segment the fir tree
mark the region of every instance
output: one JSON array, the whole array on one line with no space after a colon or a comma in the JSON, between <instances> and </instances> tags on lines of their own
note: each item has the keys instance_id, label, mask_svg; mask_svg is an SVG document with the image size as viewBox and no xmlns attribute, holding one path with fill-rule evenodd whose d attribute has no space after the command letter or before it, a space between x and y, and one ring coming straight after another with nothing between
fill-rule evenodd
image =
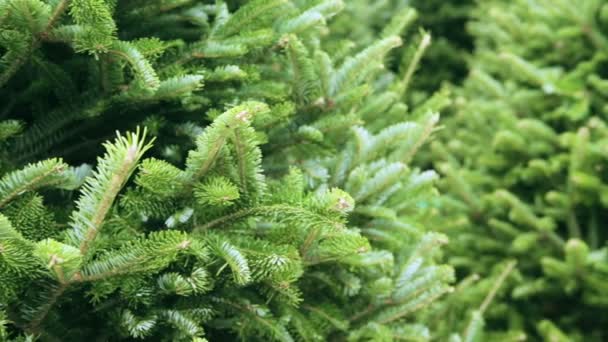
<instances>
[{"instance_id":1,"label":"fir tree","mask_svg":"<svg viewBox=\"0 0 608 342\"><path fill-rule=\"evenodd\" d=\"M463 86L455 91L454 115L446 120L442 139L433 143L433 159L438 170L445 175L441 184L447 195L440 200L442 211L451 223L446 229L451 238L450 261L462 273L470 275L443 306L451 319L444 322L442 330L447 334L459 324L466 335L482 340L518 341L523 339L553 341L606 341L606 323L608 264L605 232L602 228L607 200L605 169L606 165L606 91L607 6L601 1L480 1L467 28L475 38L475 52L469 63L471 71ZM469 309L493 283L489 272L501 273L511 260L517 260L516 270L504 282L498 301L484 312ZM462 320L464 312L469 312L470 324ZM486 279L475 283L477 273Z\"/></svg>"},{"instance_id":2,"label":"fir tree","mask_svg":"<svg viewBox=\"0 0 608 342\"><path fill-rule=\"evenodd\" d=\"M403 98L430 36L424 34L412 50L418 52L387 70L385 62L401 44L410 21L394 20L364 42L340 30L340 12L352 5L336 0L259 0L207 4L199 1L5 0L0 1L0 95L3 99L0 138L3 145L0 196L0 337L9 340L71 341L148 339L165 341L250 340L308 341L430 339L431 333L418 317L420 310L452 290L453 269L439 262L439 246L448 241L430 227L437 174L411 165L414 155L435 132L440 108L446 104L443 92L410 110ZM126 132L103 144L105 151L94 163L99 147L116 129ZM403 6L400 19L414 15L413 10Z\"/></svg>"}]
</instances>

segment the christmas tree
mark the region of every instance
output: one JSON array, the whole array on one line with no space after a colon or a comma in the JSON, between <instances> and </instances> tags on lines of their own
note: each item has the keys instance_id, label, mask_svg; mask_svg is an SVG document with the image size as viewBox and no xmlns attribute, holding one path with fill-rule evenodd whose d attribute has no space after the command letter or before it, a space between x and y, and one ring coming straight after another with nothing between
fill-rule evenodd
<instances>
[{"instance_id":1,"label":"christmas tree","mask_svg":"<svg viewBox=\"0 0 608 342\"><path fill-rule=\"evenodd\" d=\"M349 18L360 16L373 2L344 2L337 0L267 0L206 2L190 0L0 0L0 112L1 171L0 196L0 339L11 341L111 341L141 339L165 341L266 340L291 341L428 339L431 332L418 312L452 290L453 269L440 261L440 246L447 242L445 235L433 232L436 172L415 167L411 160L435 131L444 93L409 108L406 100L409 84L431 37L411 29L416 11L398 2L377 6L378 20L363 24L367 39L358 39ZM395 52L412 36L411 54Z\"/></svg>"}]
</instances>

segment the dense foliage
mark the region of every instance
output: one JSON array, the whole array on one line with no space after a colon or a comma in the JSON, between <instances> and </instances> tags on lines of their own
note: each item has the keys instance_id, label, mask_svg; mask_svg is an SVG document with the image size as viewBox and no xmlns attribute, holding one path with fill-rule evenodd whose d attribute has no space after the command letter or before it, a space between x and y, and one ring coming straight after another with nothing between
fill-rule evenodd
<instances>
[{"instance_id":1,"label":"dense foliage","mask_svg":"<svg viewBox=\"0 0 608 342\"><path fill-rule=\"evenodd\" d=\"M603 341L608 339L608 252L603 224L608 204L608 4L601 0L347 0L0 0L0 341L323 341Z\"/></svg>"},{"instance_id":2,"label":"dense foliage","mask_svg":"<svg viewBox=\"0 0 608 342\"><path fill-rule=\"evenodd\" d=\"M608 251L604 226L608 197L606 170L608 163L607 89L608 7L601 1L536 0L532 1L479 1L468 28L475 40L475 51L469 63L470 74L461 87L454 91L454 115L443 121L444 127L440 140L433 143L432 159L438 171L444 175L441 188L445 194L441 201L443 215L450 224L444 228L450 237L450 261L460 273L486 275L490 269L499 273L506 261L517 260L516 270L503 287L504 295L485 315L487 332L508 332L514 341L526 335L531 341L541 338L547 341L603 341L607 339L608 313ZM483 286L483 282L452 297L454 314L463 311Z\"/></svg>"},{"instance_id":3,"label":"dense foliage","mask_svg":"<svg viewBox=\"0 0 608 342\"><path fill-rule=\"evenodd\" d=\"M454 1L436 0L410 0L411 4L419 12L419 21L424 28L430 32L433 37L433 43L422 58L419 76L414 79L414 84L417 91L433 92L443 84L448 83L458 84L467 76L467 61L473 47L473 39L470 32L466 28L467 23L470 19L475 0L458 0Z\"/></svg>"},{"instance_id":4,"label":"dense foliage","mask_svg":"<svg viewBox=\"0 0 608 342\"><path fill-rule=\"evenodd\" d=\"M431 332L414 315L451 289L453 269L435 262L439 246L447 242L444 235L433 233L427 223L433 212L428 204L435 196L436 172L419 170L409 164L415 154L434 131L438 118L436 101L428 101L410 109L403 99L420 58L406 54L395 62L395 53L415 16L414 10L396 2L377 7L377 14L390 20L361 31L368 39L358 39L349 18L361 16L371 2L346 3L336 0L253 0L248 2L59 0L1 0L0 5L0 96L2 100L0 207L0 339L6 340L74 341L147 339L168 341L235 340L384 340L429 338ZM413 50L422 51L430 41L424 34Z\"/></svg>"}]
</instances>

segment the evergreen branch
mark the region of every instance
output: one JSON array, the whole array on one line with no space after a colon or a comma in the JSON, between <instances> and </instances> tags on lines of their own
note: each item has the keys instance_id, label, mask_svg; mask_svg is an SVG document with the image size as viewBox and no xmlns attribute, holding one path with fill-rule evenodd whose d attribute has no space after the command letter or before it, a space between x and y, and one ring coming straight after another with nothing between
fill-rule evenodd
<instances>
[{"instance_id":1,"label":"evergreen branch","mask_svg":"<svg viewBox=\"0 0 608 342\"><path fill-rule=\"evenodd\" d=\"M190 247L191 243L186 234L176 231L161 231L150 235L146 238L130 243L116 251L113 251L83 267L81 272L72 277L71 282L90 282L102 280L121 275L145 272L150 272L161 269L174 260L177 254L181 251Z\"/></svg>"},{"instance_id":2,"label":"evergreen branch","mask_svg":"<svg viewBox=\"0 0 608 342\"><path fill-rule=\"evenodd\" d=\"M115 254L95 261L85 266L81 271L77 272L68 280L59 284L59 286L52 290L51 296L46 300L43 305L38 307L38 312L30 322L26 330L32 332L36 332L43 321L59 298L73 283L80 282L96 281L123 274L154 270L165 267L168 263L172 261L178 252L189 247L191 242L185 238L185 234L178 232L161 232L151 236L147 239L143 239L127 246Z\"/></svg>"},{"instance_id":3,"label":"evergreen branch","mask_svg":"<svg viewBox=\"0 0 608 342\"><path fill-rule=\"evenodd\" d=\"M214 41L210 40L203 43L195 43L190 46L189 51L179 58L175 63L179 65L186 64L196 59L211 58L215 58L238 57L247 54L249 50L246 45L222 41Z\"/></svg>"},{"instance_id":4,"label":"evergreen branch","mask_svg":"<svg viewBox=\"0 0 608 342\"><path fill-rule=\"evenodd\" d=\"M43 32L42 36L49 34L51 30L55 25L56 23L66 10L71 0L61 0L53 12Z\"/></svg>"},{"instance_id":5,"label":"evergreen branch","mask_svg":"<svg viewBox=\"0 0 608 342\"><path fill-rule=\"evenodd\" d=\"M227 300L222 300L222 302L242 312L259 324L258 329L266 329L271 335L271 337L277 340L288 342L292 342L293 340L288 331L282 326L280 322L273 323L269 318L268 309L265 309L256 305L247 304L243 305Z\"/></svg>"},{"instance_id":6,"label":"evergreen branch","mask_svg":"<svg viewBox=\"0 0 608 342\"><path fill-rule=\"evenodd\" d=\"M427 115L427 119L423 126L423 130L418 138L414 144L407 152L403 157L402 161L405 163L409 163L416 153L424 143L428 141L436 126L439 120L439 113L430 113Z\"/></svg>"},{"instance_id":7,"label":"evergreen branch","mask_svg":"<svg viewBox=\"0 0 608 342\"><path fill-rule=\"evenodd\" d=\"M302 224L308 224L312 226L336 227L339 223L333 220L307 210L303 208L284 204L275 204L273 205L265 205L244 209L218 218L201 225L194 228L193 232L200 233L215 227L219 225L228 223L239 220L246 217L253 216L275 217L281 221L290 221L299 222Z\"/></svg>"},{"instance_id":8,"label":"evergreen branch","mask_svg":"<svg viewBox=\"0 0 608 342\"><path fill-rule=\"evenodd\" d=\"M8 322L8 321L4 312L5 311L0 311L0 340L4 340L2 341L8 340L8 333L6 330L6 326Z\"/></svg>"},{"instance_id":9,"label":"evergreen branch","mask_svg":"<svg viewBox=\"0 0 608 342\"><path fill-rule=\"evenodd\" d=\"M377 304L375 305L371 303L369 305L362 310L356 313L352 316L349 318L349 322L355 322L359 321L364 317L370 314L376 310L377 310L379 306ZM390 301L387 301L386 304L390 304Z\"/></svg>"},{"instance_id":10,"label":"evergreen branch","mask_svg":"<svg viewBox=\"0 0 608 342\"><path fill-rule=\"evenodd\" d=\"M332 77L330 95L336 95L347 87L358 85L362 76L366 76L369 71L378 65L389 52L402 44L401 38L397 36L394 36L385 38L370 46L353 57L349 57L345 61Z\"/></svg>"},{"instance_id":11,"label":"evergreen branch","mask_svg":"<svg viewBox=\"0 0 608 342\"><path fill-rule=\"evenodd\" d=\"M45 161L39 162L34 164L30 164L21 170L12 172L4 176L0 181L0 208L1 208L16 197L28 191L31 191L44 186L54 185L58 185L64 180L61 173L68 167L61 159L50 159Z\"/></svg>"},{"instance_id":12,"label":"evergreen branch","mask_svg":"<svg viewBox=\"0 0 608 342\"><path fill-rule=\"evenodd\" d=\"M318 4L311 7L304 11L303 14L314 13L316 12L322 14L326 18L330 18L336 15L340 12L345 8L345 4L343 0L325 0L321 1L317 1Z\"/></svg>"},{"instance_id":13,"label":"evergreen branch","mask_svg":"<svg viewBox=\"0 0 608 342\"><path fill-rule=\"evenodd\" d=\"M306 11L298 16L290 19L281 24L278 30L279 32L284 34L291 33L295 34L296 33L304 32L307 30L312 29L320 24L325 23L325 18L321 13L314 11Z\"/></svg>"},{"instance_id":14,"label":"evergreen branch","mask_svg":"<svg viewBox=\"0 0 608 342\"><path fill-rule=\"evenodd\" d=\"M70 8L70 13L75 22L80 28L73 40L73 43L77 51L86 51L94 54L107 51L115 40L116 25L112 16L112 11L109 3L104 0L72 0Z\"/></svg>"},{"instance_id":15,"label":"evergreen branch","mask_svg":"<svg viewBox=\"0 0 608 342\"><path fill-rule=\"evenodd\" d=\"M38 48L42 40L49 35L54 26L66 10L71 0L61 0L57 5L51 15L43 31L34 36L27 49L25 49L24 53L14 58L10 65L0 75L0 88L2 88L23 65L29 59L29 55Z\"/></svg>"},{"instance_id":16,"label":"evergreen branch","mask_svg":"<svg viewBox=\"0 0 608 342\"><path fill-rule=\"evenodd\" d=\"M462 280L456 285L452 294L452 297L457 296L458 294L462 295L466 295L466 290L471 288L471 285L479 280L480 276L477 274L473 274L468 276ZM430 318L429 322L437 322L444 319L445 315L449 312L450 308L447 304L440 309L432 313L431 320Z\"/></svg>"},{"instance_id":17,"label":"evergreen branch","mask_svg":"<svg viewBox=\"0 0 608 342\"><path fill-rule=\"evenodd\" d=\"M103 221L116 197L126 181L133 171L143 153L151 147L151 143L144 145L146 130L140 135L139 130L135 133L131 133L124 137L117 133L117 138L113 144L105 143L106 153L103 158L98 158L98 166L93 175L87 178L80 198L77 203L77 210L72 213L72 225L73 229L69 234L73 244L79 246L82 255L86 255L87 251L101 228Z\"/></svg>"},{"instance_id":18,"label":"evergreen branch","mask_svg":"<svg viewBox=\"0 0 608 342\"><path fill-rule=\"evenodd\" d=\"M25 274L32 270L31 256L32 246L30 241L26 240L19 231L15 229L9 220L4 215L0 214L0 280L7 279L6 276L10 277L11 275L18 274Z\"/></svg>"},{"instance_id":19,"label":"evergreen branch","mask_svg":"<svg viewBox=\"0 0 608 342\"><path fill-rule=\"evenodd\" d=\"M312 244L318 239L321 234L321 233L320 229L316 228L314 228L310 230L300 248L299 251L301 256L307 256L309 250Z\"/></svg>"},{"instance_id":20,"label":"evergreen branch","mask_svg":"<svg viewBox=\"0 0 608 342\"><path fill-rule=\"evenodd\" d=\"M240 30L244 30L247 26L254 22L261 16L274 9L287 3L287 0L255 0L249 2L234 13L227 20L218 30L212 33L225 37L232 35Z\"/></svg>"},{"instance_id":21,"label":"evergreen branch","mask_svg":"<svg viewBox=\"0 0 608 342\"><path fill-rule=\"evenodd\" d=\"M388 164L382 169L377 172L374 176L370 176L368 180L365 181L357 191L354 191L355 195L354 196L355 200L360 203L367 200L371 197L380 193L394 186L398 180L402 179L408 168L402 163L398 162ZM348 185L345 189L350 192L353 192Z\"/></svg>"},{"instance_id":22,"label":"evergreen branch","mask_svg":"<svg viewBox=\"0 0 608 342\"><path fill-rule=\"evenodd\" d=\"M212 177L207 181L196 186L194 190L194 195L198 203L202 205L208 205L218 207L232 206L234 200L237 200L240 196L238 187L226 178L219 176L221 177Z\"/></svg>"},{"instance_id":23,"label":"evergreen branch","mask_svg":"<svg viewBox=\"0 0 608 342\"><path fill-rule=\"evenodd\" d=\"M196 322L182 313L176 310L164 310L159 312L159 316L165 319L169 323L170 323L179 329L183 333L187 335L192 337L200 335L204 330L198 326ZM192 340L196 341L195 339Z\"/></svg>"},{"instance_id":24,"label":"evergreen branch","mask_svg":"<svg viewBox=\"0 0 608 342\"><path fill-rule=\"evenodd\" d=\"M446 286L443 284L439 285L428 289L409 301L406 301L402 303L396 302L391 298L387 299L375 304L369 304L366 308L352 316L349 320L351 322L356 322L360 321L365 317L381 309L386 308L384 311L377 314L374 320L382 324L390 323L402 318L426 306L445 294L454 291L453 287Z\"/></svg>"},{"instance_id":25,"label":"evergreen branch","mask_svg":"<svg viewBox=\"0 0 608 342\"><path fill-rule=\"evenodd\" d=\"M417 297L427 289L436 283L447 283L454 280L454 270L449 266L431 266L421 270L419 275L405 284L397 284L398 287L392 295L392 300L396 303L403 302L409 299Z\"/></svg>"},{"instance_id":26,"label":"evergreen branch","mask_svg":"<svg viewBox=\"0 0 608 342\"><path fill-rule=\"evenodd\" d=\"M141 319L135 316L131 311L127 309L122 313L121 318L121 322L123 326L125 326L131 336L137 338L143 338L147 336L150 332L157 324L157 316L155 315Z\"/></svg>"},{"instance_id":27,"label":"evergreen branch","mask_svg":"<svg viewBox=\"0 0 608 342\"><path fill-rule=\"evenodd\" d=\"M59 227L53 218L53 213L43 204L43 197L35 192L31 192L22 198L7 206L4 212L11 220L14 225L18 227L20 232L28 239L32 241L37 241L51 237L58 232Z\"/></svg>"},{"instance_id":28,"label":"evergreen branch","mask_svg":"<svg viewBox=\"0 0 608 342\"><path fill-rule=\"evenodd\" d=\"M226 241L222 241L219 239L209 239L209 243L210 247L215 254L225 261L225 266L228 265L232 271L234 281L240 285L244 285L250 282L252 278L250 267L247 259L237 248ZM218 274L224 269L224 267L220 267Z\"/></svg>"},{"instance_id":29,"label":"evergreen branch","mask_svg":"<svg viewBox=\"0 0 608 342\"><path fill-rule=\"evenodd\" d=\"M568 176L566 184L566 191L570 197L574 196L576 173L581 167L582 161L582 156L584 156L589 146L590 132L586 127L578 130L576 137L570 156L568 172ZM568 205L567 209L568 213L567 219L568 235L571 238L581 238L581 230L575 212L575 202L571 201Z\"/></svg>"},{"instance_id":30,"label":"evergreen branch","mask_svg":"<svg viewBox=\"0 0 608 342\"><path fill-rule=\"evenodd\" d=\"M515 261L510 261L501 273L491 289L480 306L478 310L481 314L483 314L492 301L499 289L516 265L518 263Z\"/></svg>"},{"instance_id":31,"label":"evergreen branch","mask_svg":"<svg viewBox=\"0 0 608 342\"><path fill-rule=\"evenodd\" d=\"M245 147L242 140L243 139L239 130L235 129L233 133L235 150L236 151L238 168L239 179L241 187L246 195L249 191L249 186L247 176L246 177L247 171L247 167L250 165L247 165L246 160L247 156L246 155Z\"/></svg>"},{"instance_id":32,"label":"evergreen branch","mask_svg":"<svg viewBox=\"0 0 608 342\"><path fill-rule=\"evenodd\" d=\"M47 114L39 120L35 121L16 141L12 150L13 154L17 156L18 161L26 161L44 151L48 151L53 145L63 141L74 134L83 129L84 125L71 130L66 129L68 126L76 121L98 116L110 107L110 99L106 98L102 98L91 102L86 103L79 107L66 110L62 108Z\"/></svg>"},{"instance_id":33,"label":"evergreen branch","mask_svg":"<svg viewBox=\"0 0 608 342\"><path fill-rule=\"evenodd\" d=\"M68 283L60 283L59 286L52 290L51 296L48 299L39 309L40 311L33 318L28 324L25 329L27 331L31 334L37 334L39 330L41 325L46 317L49 313L52 308L65 291L68 289L69 285Z\"/></svg>"},{"instance_id":34,"label":"evergreen branch","mask_svg":"<svg viewBox=\"0 0 608 342\"><path fill-rule=\"evenodd\" d=\"M51 275L58 280L61 284L65 284L78 270L81 266L82 262L82 256L77 248L73 246L65 244L49 238L38 242L35 247L34 254L46 267L48 269L52 271Z\"/></svg>"},{"instance_id":35,"label":"evergreen branch","mask_svg":"<svg viewBox=\"0 0 608 342\"><path fill-rule=\"evenodd\" d=\"M2 88L12 77L21 67L29 58L29 56L34 49L35 49L33 43L23 54L13 59L11 64L7 67L5 69L0 76L0 88Z\"/></svg>"},{"instance_id":36,"label":"evergreen branch","mask_svg":"<svg viewBox=\"0 0 608 342\"><path fill-rule=\"evenodd\" d=\"M397 307L389 311L390 313L386 315L380 315L378 319L379 323L384 324L390 323L409 315L409 314L427 306L445 294L453 291L453 288L448 286L439 286L436 288L432 289L400 307Z\"/></svg>"},{"instance_id":37,"label":"evergreen branch","mask_svg":"<svg viewBox=\"0 0 608 342\"><path fill-rule=\"evenodd\" d=\"M140 165L138 174L136 177L135 181L138 186L153 194L163 197L168 197L173 195L181 190L181 186L183 182L184 175L183 171L167 162L153 158L149 158L144 160Z\"/></svg>"},{"instance_id":38,"label":"evergreen branch","mask_svg":"<svg viewBox=\"0 0 608 342\"><path fill-rule=\"evenodd\" d=\"M322 308L317 307L309 305L303 304L302 307L303 308L323 318L339 329L345 331L348 329L348 323L347 321L343 321L335 317L329 312L324 311Z\"/></svg>"},{"instance_id":39,"label":"evergreen branch","mask_svg":"<svg viewBox=\"0 0 608 342\"><path fill-rule=\"evenodd\" d=\"M531 208L525 205L519 198L508 191L503 189L495 190L495 196L507 202L512 208L511 212L512 220L517 223L525 224L530 226L537 230L542 236L554 244L557 249L562 250L565 244L564 239L557 234L553 229L554 224L544 221L536 216Z\"/></svg>"},{"instance_id":40,"label":"evergreen branch","mask_svg":"<svg viewBox=\"0 0 608 342\"><path fill-rule=\"evenodd\" d=\"M387 37L396 35L399 36L418 18L418 13L413 7L406 6L397 13L393 15L389 24L384 27L380 36L383 37Z\"/></svg>"},{"instance_id":41,"label":"evergreen branch","mask_svg":"<svg viewBox=\"0 0 608 342\"><path fill-rule=\"evenodd\" d=\"M466 327L462 340L465 342L473 342L478 340L479 336L482 331L484 323L484 319L482 313L475 309L471 314L471 319Z\"/></svg>"},{"instance_id":42,"label":"evergreen branch","mask_svg":"<svg viewBox=\"0 0 608 342\"><path fill-rule=\"evenodd\" d=\"M255 131L250 126L244 126L246 127L233 129L231 139L234 146L236 158L240 189L250 203L255 203L261 198L265 188L264 178L261 167L262 159L261 153L256 140Z\"/></svg>"},{"instance_id":43,"label":"evergreen branch","mask_svg":"<svg viewBox=\"0 0 608 342\"><path fill-rule=\"evenodd\" d=\"M150 64L144 57L130 42L115 41L108 53L119 56L128 62L135 74L139 77L149 90L156 91L160 86L160 81L155 71Z\"/></svg>"},{"instance_id":44,"label":"evergreen branch","mask_svg":"<svg viewBox=\"0 0 608 342\"><path fill-rule=\"evenodd\" d=\"M207 271L203 268L197 268L192 272L190 277L185 277L177 273L167 273L160 276L157 280L157 284L160 290L165 293L172 293L183 296L202 293L209 291L212 287Z\"/></svg>"},{"instance_id":45,"label":"evergreen branch","mask_svg":"<svg viewBox=\"0 0 608 342\"><path fill-rule=\"evenodd\" d=\"M199 75L185 75L183 76L179 76L164 80L160 84L157 90L154 95L154 99L170 99L175 98L180 95L187 95L197 90L200 90L203 86L203 81L204 77Z\"/></svg>"},{"instance_id":46,"label":"evergreen branch","mask_svg":"<svg viewBox=\"0 0 608 342\"><path fill-rule=\"evenodd\" d=\"M209 127L197 138L196 143L197 148L189 153L186 163L186 170L192 183L202 178L212 167L220 155L222 150L234 129L248 125L249 119L254 115L258 113L267 111L268 107L264 104L257 102L246 102L227 111L217 117Z\"/></svg>"},{"instance_id":47,"label":"evergreen branch","mask_svg":"<svg viewBox=\"0 0 608 342\"><path fill-rule=\"evenodd\" d=\"M464 341L474 341L476 336L478 335L482 328L484 323L483 314L490 304L500 288L508 276L514 268L517 262L515 261L510 261L501 273L484 299L478 310L473 310L471 319L467 325L465 330L463 334L464 338Z\"/></svg>"},{"instance_id":48,"label":"evergreen branch","mask_svg":"<svg viewBox=\"0 0 608 342\"><path fill-rule=\"evenodd\" d=\"M315 66L312 59L309 56L308 50L296 36L290 35L288 38L287 50L289 59L291 63L291 68L293 75L293 83L295 90L295 94L300 102L305 103L316 100L321 94L319 79L316 73Z\"/></svg>"},{"instance_id":49,"label":"evergreen branch","mask_svg":"<svg viewBox=\"0 0 608 342\"><path fill-rule=\"evenodd\" d=\"M245 217L254 215L266 207L256 207L254 208L250 208L242 210L220 217L208 222L203 225L195 227L193 232L203 232L224 223L235 221Z\"/></svg>"},{"instance_id":50,"label":"evergreen branch","mask_svg":"<svg viewBox=\"0 0 608 342\"><path fill-rule=\"evenodd\" d=\"M419 45L413 57L409 64L404 76L403 80L399 86L398 92L403 96L405 95L407 91L413 75L415 72L426 50L431 42L431 35L427 33L424 33Z\"/></svg>"}]
</instances>

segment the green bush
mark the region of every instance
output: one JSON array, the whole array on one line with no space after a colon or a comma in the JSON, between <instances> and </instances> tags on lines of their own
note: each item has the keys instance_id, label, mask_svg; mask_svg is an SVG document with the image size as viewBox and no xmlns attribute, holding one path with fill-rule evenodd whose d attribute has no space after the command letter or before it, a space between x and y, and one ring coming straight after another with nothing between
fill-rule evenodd
<instances>
[{"instance_id":1,"label":"green bush","mask_svg":"<svg viewBox=\"0 0 608 342\"><path fill-rule=\"evenodd\" d=\"M359 23L347 20L364 14L373 2L342 2L338 0L257 0L238 2L179 0L0 0L0 134L1 152L0 213L0 339L12 341L157 340L161 341L244 340L273 340L290 341L430 339L430 333L418 311L452 289L453 269L436 261L446 236L432 232L435 172L420 170L410 164L414 155L435 131L443 93L409 110L404 99L419 57L394 53L416 13L397 2L376 7L377 20ZM411 45L420 55L429 39L422 33L422 45ZM359 39L354 27L361 26L366 39Z\"/></svg>"}]
</instances>

